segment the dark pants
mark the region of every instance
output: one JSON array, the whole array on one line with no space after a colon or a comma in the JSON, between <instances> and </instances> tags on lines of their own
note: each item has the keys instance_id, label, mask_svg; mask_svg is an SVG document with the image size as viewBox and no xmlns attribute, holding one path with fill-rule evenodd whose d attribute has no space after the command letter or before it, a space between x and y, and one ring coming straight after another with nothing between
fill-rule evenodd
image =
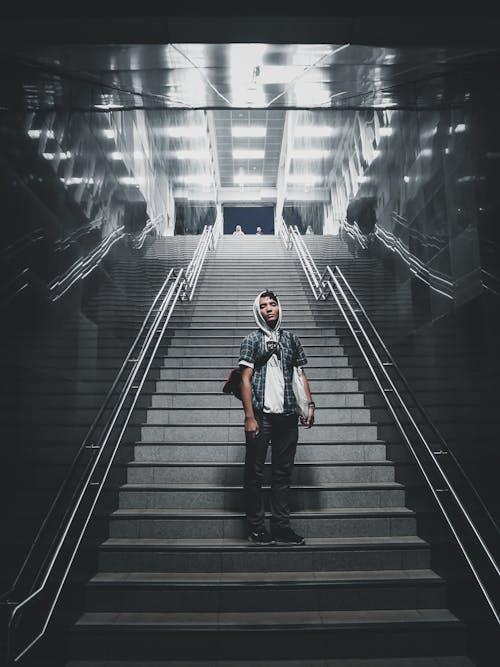
<instances>
[{"instance_id":1,"label":"dark pants","mask_svg":"<svg viewBox=\"0 0 500 667\"><path fill-rule=\"evenodd\" d=\"M255 417L259 427L259 432L253 440L247 436L246 447L244 484L246 514L251 529L264 527L264 506L261 489L264 475L264 466L269 442L272 449L272 472L270 508L272 516L271 521L271 527L284 527L289 525L290 508L289 501L290 481L298 439L298 422L297 415L286 416L279 414L256 413Z\"/></svg>"}]
</instances>

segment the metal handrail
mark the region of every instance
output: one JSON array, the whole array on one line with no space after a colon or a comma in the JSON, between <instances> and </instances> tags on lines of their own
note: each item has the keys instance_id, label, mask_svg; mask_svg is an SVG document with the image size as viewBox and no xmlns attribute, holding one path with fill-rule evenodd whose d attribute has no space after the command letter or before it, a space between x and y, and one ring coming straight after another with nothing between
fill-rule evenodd
<instances>
[{"instance_id":1,"label":"metal handrail","mask_svg":"<svg viewBox=\"0 0 500 667\"><path fill-rule=\"evenodd\" d=\"M436 457L440 452L434 452L416 423L408 407L388 374L386 366L373 346L371 341L331 267L327 266L319 281L320 287L319 292L312 287L317 283L317 269L314 262L310 263L307 258L308 252L303 251L305 244L301 238L302 243L296 241L294 245L311 287L316 301L328 297L327 289L331 293L359 348L392 416L401 434L416 462L475 579L498 624L500 625L500 613L497 609L460 536L439 495L442 491L433 484L420 457L389 399L389 393L397 398L399 405L405 413L446 487L473 533L496 574L500 577L500 568L449 479ZM447 450L449 451L441 435L415 397L402 373L392 358L370 319L364 310L338 267L335 267L350 291L389 358L392 366L396 369L417 406ZM384 388L357 334L362 334L384 377L391 387ZM461 466L457 466L470 486L496 531L499 530ZM333 286L332 281L337 289L355 321L357 329L355 330ZM292 238L299 234L296 229L296 234L292 234ZM327 274L330 278L324 279ZM310 274L306 273L309 268Z\"/></svg>"},{"instance_id":2,"label":"metal handrail","mask_svg":"<svg viewBox=\"0 0 500 667\"><path fill-rule=\"evenodd\" d=\"M134 408L177 301L186 293L192 298L209 243L214 247L212 228L205 228L194 254L195 262L191 261L192 270L189 278L185 275L184 268L180 270L164 296L139 351L134 351L143 333L148 319L175 272L171 270L150 308L139 333L106 398L106 405L103 404L77 454L77 458L88 448L97 453L87 466L72 499L73 503L64 516L65 525L59 528L50 552L42 563L42 568L49 562L43 575L39 572L34 580L41 578L37 588L19 602L14 603L4 599L3 602L9 607L10 615L7 631L7 657L15 662L19 661L44 636L89 522L90 521ZM87 491L91 487L95 490L94 497L84 519L75 543L71 548L71 552L45 618L40 623L41 629L28 645L16 655L12 655L13 651L12 641L14 629L14 622L19 614L45 590L58 558L64 546L70 530ZM134 364L122 387L120 395L103 429L98 443L90 444L91 437L128 363ZM92 481L97 468L102 459L125 402L131 394L131 390L136 390L131 403L127 409L121 429L99 481ZM6 595L13 593L34 551L35 542L22 567L13 587ZM139 383L133 385L147 354L149 355ZM48 523L47 517L35 540L38 544L43 530ZM68 481L77 463L76 458L67 477ZM150 351L154 335L157 334L153 349ZM57 498L62 498L62 487ZM132 360L132 353L138 356ZM50 512L56 507L54 502Z\"/></svg>"},{"instance_id":3,"label":"metal handrail","mask_svg":"<svg viewBox=\"0 0 500 667\"><path fill-rule=\"evenodd\" d=\"M202 233L200 241L189 265L186 271L186 279L187 285L184 294L187 299L191 301L193 297L201 270L207 253L209 249L215 249L216 241L214 237L214 226L205 226Z\"/></svg>"},{"instance_id":4,"label":"metal handrail","mask_svg":"<svg viewBox=\"0 0 500 667\"><path fill-rule=\"evenodd\" d=\"M139 342L151 314L159 299L174 275L174 270L171 269L155 297L129 350L121 367L118 372L82 442L61 485L58 492L53 501L33 541L26 557L20 569L9 590L0 597L1 600L15 592L22 576L29 564L33 554L41 539L46 526L47 526L62 496L68 485L72 474L80 461L82 455L89 449L95 449L96 445L92 444L92 438L103 414L107 408L116 388L135 353L135 349Z\"/></svg>"}]
</instances>

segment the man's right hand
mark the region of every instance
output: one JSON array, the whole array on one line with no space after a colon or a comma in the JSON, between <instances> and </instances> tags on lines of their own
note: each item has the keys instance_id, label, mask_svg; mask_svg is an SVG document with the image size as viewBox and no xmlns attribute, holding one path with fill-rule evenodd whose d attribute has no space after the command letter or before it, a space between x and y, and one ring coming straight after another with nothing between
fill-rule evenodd
<instances>
[{"instance_id":1,"label":"man's right hand","mask_svg":"<svg viewBox=\"0 0 500 667\"><path fill-rule=\"evenodd\" d=\"M257 420L253 417L245 417L244 427L245 433L248 438L254 439L258 432L258 425Z\"/></svg>"}]
</instances>

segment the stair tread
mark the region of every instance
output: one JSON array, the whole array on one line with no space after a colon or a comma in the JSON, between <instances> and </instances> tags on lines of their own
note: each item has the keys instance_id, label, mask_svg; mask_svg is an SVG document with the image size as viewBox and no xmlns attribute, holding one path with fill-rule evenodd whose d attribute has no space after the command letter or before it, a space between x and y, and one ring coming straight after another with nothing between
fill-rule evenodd
<instances>
[{"instance_id":1,"label":"stair tread","mask_svg":"<svg viewBox=\"0 0 500 667\"><path fill-rule=\"evenodd\" d=\"M218 518L243 517L245 513L236 511L220 509L194 509L181 507L173 509L172 508L164 509L149 508L127 509L118 509L113 511L110 515L115 517L126 516L143 517L147 518L157 516L161 517L176 516L180 515L192 518L195 517L207 517ZM348 508L324 508L313 510L298 510L291 513L291 516L296 518L322 516L347 516L358 515L362 516L371 515L393 515L414 516L415 512L409 508L405 507L376 507L370 508L349 506Z\"/></svg>"},{"instance_id":2,"label":"stair tread","mask_svg":"<svg viewBox=\"0 0 500 667\"><path fill-rule=\"evenodd\" d=\"M238 586L243 584L269 586L281 584L291 584L304 583L308 584L341 583L364 583L369 582L376 583L396 581L442 582L442 578L435 572L429 569L417 570L327 571L247 572L136 572L100 572L94 575L89 581L90 585L123 585L160 584L191 585L233 585Z\"/></svg>"},{"instance_id":3,"label":"stair tread","mask_svg":"<svg viewBox=\"0 0 500 667\"><path fill-rule=\"evenodd\" d=\"M131 490L138 490L176 491L187 490L200 491L204 490L215 491L242 491L242 485L232 484L225 485L221 484L199 483L128 483L119 485L119 489L124 491ZM403 484L396 482L378 482L337 482L318 484L306 484L294 483L293 488L297 490L320 490L351 489L355 490L372 489L403 489L408 487L408 484ZM263 484L263 488L269 488L269 484Z\"/></svg>"},{"instance_id":4,"label":"stair tread","mask_svg":"<svg viewBox=\"0 0 500 667\"><path fill-rule=\"evenodd\" d=\"M275 550L287 549L299 550L342 548L374 546L382 546L393 547L410 546L427 547L429 543L415 535L395 536L341 537L308 538L305 545L298 546L288 546L283 544L270 546L264 545L250 544L246 539L228 538L162 538L108 538L98 546L102 549L107 549L119 547L157 547L162 548L212 550L228 549Z\"/></svg>"},{"instance_id":5,"label":"stair tread","mask_svg":"<svg viewBox=\"0 0 500 667\"><path fill-rule=\"evenodd\" d=\"M351 626L356 630L361 624L370 625L391 624L389 626L413 624L459 624L458 618L447 609L398 609L394 610L319 611L310 611L268 612L264 611L237 613L239 612L173 612L85 612L76 622L75 629L88 627L103 626L118 627L122 626L135 627L139 626L160 627L174 627L179 630L200 627L224 626L226 629L243 626L247 629L253 626L277 630L284 627L293 627L299 630L312 626Z\"/></svg>"}]
</instances>

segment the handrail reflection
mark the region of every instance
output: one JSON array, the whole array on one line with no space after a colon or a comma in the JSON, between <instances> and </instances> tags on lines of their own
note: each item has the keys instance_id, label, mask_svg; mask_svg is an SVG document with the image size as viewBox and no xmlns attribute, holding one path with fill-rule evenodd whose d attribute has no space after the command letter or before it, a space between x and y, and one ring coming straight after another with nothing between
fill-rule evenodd
<instances>
[{"instance_id":1,"label":"handrail reflection","mask_svg":"<svg viewBox=\"0 0 500 667\"><path fill-rule=\"evenodd\" d=\"M205 227L190 264L190 276L182 268L177 274L172 268L157 294L130 349L128 354L87 434L20 570L12 587L1 599L10 614L7 637L7 656L17 663L44 636L98 500L151 366L177 301L185 295L192 298L208 248L214 248L218 237L214 239L212 227ZM70 482L73 473L84 452L90 453L89 459L81 476L74 489L70 505L66 507L55 532L56 536L32 581L36 588L20 601L14 603L9 599L20 587L22 578L35 556L35 550L41 543L42 537ZM62 565L64 571L56 586L56 591L48 594L45 616L39 622L40 632L16 654L13 643L15 623L22 612L46 590L60 554L65 546L70 551ZM90 504L80 519L79 531L73 545L67 545L68 537L89 488ZM99 436L94 437L101 418L108 407L111 399L123 379L123 387ZM111 445L111 437L126 402L132 396L132 402L127 408L115 443ZM97 482L94 476L102 459L104 468ZM151 322L148 322L160 300L160 305ZM104 455L111 448L108 459L104 461ZM125 369L132 367L125 378ZM147 325L147 333L141 342ZM143 362L146 366L141 370Z\"/></svg>"},{"instance_id":2,"label":"handrail reflection","mask_svg":"<svg viewBox=\"0 0 500 667\"><path fill-rule=\"evenodd\" d=\"M411 390L404 376L390 354L373 324L338 267L333 270L328 265L321 277L315 264L309 260L310 254L297 229L292 227L289 232L317 302L332 295L344 319L401 434L413 456L478 585L496 621L500 626L500 613L478 570L478 565L459 533L459 529L440 498L443 489L436 486L430 478L424 461L414 445L389 398L389 394L397 399L398 407L403 410L431 461L433 466L432 473L440 475L440 486L444 485L454 501L455 505L471 530L484 556L492 568L497 579L500 575L500 569L482 534L472 519L457 491L436 457L446 454L453 463L476 501L482 514L488 521L496 541L498 540L498 527L467 475L456 459L451 453L443 438L422 407ZM439 440L441 449L435 452L428 443L387 371L388 366L395 369L418 409ZM390 361L384 363L372 343L357 314L362 313ZM363 337L370 352L373 356L379 371L389 387L384 387L377 373L358 334ZM357 308L353 308L344 290L337 279L335 272L339 274L355 302ZM355 323L355 329L340 299L342 299Z\"/></svg>"}]
</instances>

